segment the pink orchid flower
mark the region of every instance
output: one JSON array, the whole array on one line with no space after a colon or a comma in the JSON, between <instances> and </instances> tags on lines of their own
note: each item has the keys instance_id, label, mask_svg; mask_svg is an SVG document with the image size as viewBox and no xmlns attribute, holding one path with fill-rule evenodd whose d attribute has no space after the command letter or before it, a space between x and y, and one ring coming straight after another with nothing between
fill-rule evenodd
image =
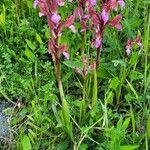
<instances>
[{"instance_id":1,"label":"pink orchid flower","mask_svg":"<svg viewBox=\"0 0 150 150\"><path fill-rule=\"evenodd\" d=\"M125 49L127 49L125 51L127 56L129 56L131 52L132 47L136 44L141 47L143 46L141 39L141 37L139 36L134 39L135 40L128 39L128 41L127 41Z\"/></svg>"},{"instance_id":2,"label":"pink orchid flower","mask_svg":"<svg viewBox=\"0 0 150 150\"><path fill-rule=\"evenodd\" d=\"M121 26L120 22L122 19L123 15L121 14L122 15L117 15L110 23L110 25L114 27L119 30L122 30L122 24Z\"/></svg>"}]
</instances>

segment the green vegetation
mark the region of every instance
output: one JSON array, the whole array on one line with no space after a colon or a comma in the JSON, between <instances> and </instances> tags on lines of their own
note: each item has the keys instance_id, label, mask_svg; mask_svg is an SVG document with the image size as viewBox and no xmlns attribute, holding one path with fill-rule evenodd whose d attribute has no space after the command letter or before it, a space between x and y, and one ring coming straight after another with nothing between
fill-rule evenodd
<instances>
[{"instance_id":1,"label":"green vegetation","mask_svg":"<svg viewBox=\"0 0 150 150\"><path fill-rule=\"evenodd\" d=\"M6 113L11 116L11 139L1 142L0 149L5 150L87 150L150 150L150 41L149 37L150 31L150 4L149 0L126 0L124 9L121 12L123 16L121 23L123 27L122 31L118 31L112 27L107 27L103 35L101 54L98 54L96 48L92 48L90 40L93 34L93 30L89 30L83 34L80 31L81 26L78 20L74 22L77 32L73 34L70 29L65 28L61 37L57 42L58 45L64 44L68 45L69 61L63 55L57 63L48 51L48 43L52 36L51 31L47 23L46 17L39 17L39 8L33 9L33 0L1 0L0 3L0 96L0 103L6 101L13 104L13 109L7 110ZM76 1L70 3L66 0L66 4L58 9L62 19L65 23L67 17L70 16L77 5ZM126 44L129 39L133 40L137 37L141 37L142 47L134 44L130 56L125 56ZM120 9L116 12L111 12L111 19L120 13ZM98 60L95 64L95 59L98 55Z\"/></svg>"}]
</instances>

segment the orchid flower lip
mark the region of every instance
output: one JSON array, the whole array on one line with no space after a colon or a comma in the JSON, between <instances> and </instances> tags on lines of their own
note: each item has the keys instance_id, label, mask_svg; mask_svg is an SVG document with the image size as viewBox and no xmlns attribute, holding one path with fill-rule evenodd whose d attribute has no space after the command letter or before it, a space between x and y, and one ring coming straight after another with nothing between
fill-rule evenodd
<instances>
[{"instance_id":1,"label":"orchid flower lip","mask_svg":"<svg viewBox=\"0 0 150 150\"><path fill-rule=\"evenodd\" d=\"M102 42L100 38L96 38L95 43L95 47L98 48L101 46L101 42Z\"/></svg>"},{"instance_id":2,"label":"orchid flower lip","mask_svg":"<svg viewBox=\"0 0 150 150\"><path fill-rule=\"evenodd\" d=\"M33 8L36 8L38 6L39 0L35 0L33 4Z\"/></svg>"},{"instance_id":3,"label":"orchid flower lip","mask_svg":"<svg viewBox=\"0 0 150 150\"><path fill-rule=\"evenodd\" d=\"M72 25L68 28L70 28L74 34L75 33L77 32L74 25Z\"/></svg>"},{"instance_id":4,"label":"orchid flower lip","mask_svg":"<svg viewBox=\"0 0 150 150\"><path fill-rule=\"evenodd\" d=\"M56 13L54 13L51 17L52 22L55 22L53 23L58 24L61 19L60 15L59 15Z\"/></svg>"},{"instance_id":5,"label":"orchid flower lip","mask_svg":"<svg viewBox=\"0 0 150 150\"><path fill-rule=\"evenodd\" d=\"M93 6L97 5L96 4L96 0L88 0L89 3Z\"/></svg>"},{"instance_id":6,"label":"orchid flower lip","mask_svg":"<svg viewBox=\"0 0 150 150\"><path fill-rule=\"evenodd\" d=\"M129 47L126 49L126 53L128 57L129 56L131 52L131 49Z\"/></svg>"},{"instance_id":7,"label":"orchid flower lip","mask_svg":"<svg viewBox=\"0 0 150 150\"><path fill-rule=\"evenodd\" d=\"M64 0L57 0L57 4L60 6L64 6L65 3Z\"/></svg>"},{"instance_id":8,"label":"orchid flower lip","mask_svg":"<svg viewBox=\"0 0 150 150\"><path fill-rule=\"evenodd\" d=\"M63 54L67 60L69 60L69 56L70 57L68 52L63 52Z\"/></svg>"},{"instance_id":9,"label":"orchid flower lip","mask_svg":"<svg viewBox=\"0 0 150 150\"><path fill-rule=\"evenodd\" d=\"M118 2L122 10L125 6L125 4L124 0L118 0Z\"/></svg>"},{"instance_id":10,"label":"orchid flower lip","mask_svg":"<svg viewBox=\"0 0 150 150\"><path fill-rule=\"evenodd\" d=\"M45 15L44 13L40 12L39 13L39 17L41 17Z\"/></svg>"}]
</instances>

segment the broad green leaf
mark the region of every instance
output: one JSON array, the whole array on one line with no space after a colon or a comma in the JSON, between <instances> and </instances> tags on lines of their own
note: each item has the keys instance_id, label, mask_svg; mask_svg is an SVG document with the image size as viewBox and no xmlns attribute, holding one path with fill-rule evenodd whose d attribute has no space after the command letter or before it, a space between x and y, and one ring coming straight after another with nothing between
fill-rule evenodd
<instances>
[{"instance_id":1,"label":"broad green leaf","mask_svg":"<svg viewBox=\"0 0 150 150\"><path fill-rule=\"evenodd\" d=\"M124 19L123 24L125 24L124 27L124 29L129 28L133 30L134 29L137 27L140 27L138 26L142 23L142 19L136 18L131 18L129 19Z\"/></svg>"},{"instance_id":2,"label":"broad green leaf","mask_svg":"<svg viewBox=\"0 0 150 150\"><path fill-rule=\"evenodd\" d=\"M134 94L136 99L138 100L139 99L138 95L136 91L132 85L128 80L126 80L131 90Z\"/></svg>"},{"instance_id":3,"label":"broad green leaf","mask_svg":"<svg viewBox=\"0 0 150 150\"><path fill-rule=\"evenodd\" d=\"M117 123L117 129L120 129L118 130L122 129L122 126L123 120L122 115Z\"/></svg>"},{"instance_id":4,"label":"broad green leaf","mask_svg":"<svg viewBox=\"0 0 150 150\"><path fill-rule=\"evenodd\" d=\"M28 136L26 135L25 135L22 140L22 142L23 150L31 150L32 149L31 146L30 140Z\"/></svg>"},{"instance_id":5,"label":"broad green leaf","mask_svg":"<svg viewBox=\"0 0 150 150\"><path fill-rule=\"evenodd\" d=\"M68 72L64 77L63 75L62 81L65 82L66 81L71 77L72 73L73 72Z\"/></svg>"},{"instance_id":6,"label":"broad green leaf","mask_svg":"<svg viewBox=\"0 0 150 150\"><path fill-rule=\"evenodd\" d=\"M46 39L50 39L51 36L50 33L49 29L46 29L45 34Z\"/></svg>"},{"instance_id":7,"label":"broad green leaf","mask_svg":"<svg viewBox=\"0 0 150 150\"><path fill-rule=\"evenodd\" d=\"M34 55L32 52L33 51L31 51L27 48L26 48L24 53L27 58L32 59Z\"/></svg>"},{"instance_id":8,"label":"broad green leaf","mask_svg":"<svg viewBox=\"0 0 150 150\"><path fill-rule=\"evenodd\" d=\"M126 96L125 94L125 98L127 102L135 101L136 98L135 98L134 94L130 93L129 92Z\"/></svg>"},{"instance_id":9,"label":"broad green leaf","mask_svg":"<svg viewBox=\"0 0 150 150\"><path fill-rule=\"evenodd\" d=\"M131 70L133 71L131 71L129 76L131 80L138 80L143 78L145 76L143 74L137 71Z\"/></svg>"},{"instance_id":10,"label":"broad green leaf","mask_svg":"<svg viewBox=\"0 0 150 150\"><path fill-rule=\"evenodd\" d=\"M32 42L27 39L24 41L26 41L28 46L31 50L35 50L36 47L32 44Z\"/></svg>"},{"instance_id":11,"label":"broad green leaf","mask_svg":"<svg viewBox=\"0 0 150 150\"><path fill-rule=\"evenodd\" d=\"M112 104L114 96L114 93L111 91L110 91L107 96L106 98L106 102L109 104Z\"/></svg>"},{"instance_id":12,"label":"broad green leaf","mask_svg":"<svg viewBox=\"0 0 150 150\"><path fill-rule=\"evenodd\" d=\"M110 82L109 88L116 90L116 89L118 86L120 82L118 77L114 77Z\"/></svg>"},{"instance_id":13,"label":"broad green leaf","mask_svg":"<svg viewBox=\"0 0 150 150\"><path fill-rule=\"evenodd\" d=\"M52 104L52 109L55 117L59 125L60 124L61 124L60 118L58 114L58 112L56 108L56 105L54 104Z\"/></svg>"},{"instance_id":14,"label":"broad green leaf","mask_svg":"<svg viewBox=\"0 0 150 150\"><path fill-rule=\"evenodd\" d=\"M30 143L35 144L33 135L29 133L28 132L28 136L30 140ZM36 137L35 136L35 138L36 138Z\"/></svg>"},{"instance_id":15,"label":"broad green leaf","mask_svg":"<svg viewBox=\"0 0 150 150\"><path fill-rule=\"evenodd\" d=\"M124 145L126 146L122 146L121 145L120 150L134 150L138 148L140 146L136 145Z\"/></svg>"},{"instance_id":16,"label":"broad green leaf","mask_svg":"<svg viewBox=\"0 0 150 150\"><path fill-rule=\"evenodd\" d=\"M126 130L130 122L130 118L127 118L123 123L122 127L125 131Z\"/></svg>"},{"instance_id":17,"label":"broad green leaf","mask_svg":"<svg viewBox=\"0 0 150 150\"><path fill-rule=\"evenodd\" d=\"M35 129L39 131L41 131L41 128L40 128L31 122L29 121L28 120L27 125L28 125Z\"/></svg>"},{"instance_id":18,"label":"broad green leaf","mask_svg":"<svg viewBox=\"0 0 150 150\"><path fill-rule=\"evenodd\" d=\"M36 133L34 132L32 131L34 130L28 129L28 131L33 137L37 137Z\"/></svg>"},{"instance_id":19,"label":"broad green leaf","mask_svg":"<svg viewBox=\"0 0 150 150\"><path fill-rule=\"evenodd\" d=\"M148 138L150 138L150 115L147 121L147 132Z\"/></svg>"},{"instance_id":20,"label":"broad green leaf","mask_svg":"<svg viewBox=\"0 0 150 150\"><path fill-rule=\"evenodd\" d=\"M39 43L40 44L44 43L43 42L39 34L36 33L36 39Z\"/></svg>"},{"instance_id":21,"label":"broad green leaf","mask_svg":"<svg viewBox=\"0 0 150 150\"><path fill-rule=\"evenodd\" d=\"M147 83L146 83L148 87L150 83L150 72L147 78Z\"/></svg>"},{"instance_id":22,"label":"broad green leaf","mask_svg":"<svg viewBox=\"0 0 150 150\"><path fill-rule=\"evenodd\" d=\"M33 7L33 2L30 0L26 0L26 3L29 9L32 9Z\"/></svg>"},{"instance_id":23,"label":"broad green leaf","mask_svg":"<svg viewBox=\"0 0 150 150\"><path fill-rule=\"evenodd\" d=\"M113 62L115 67L118 67L116 66L120 65L124 67L126 67L126 63L122 60L112 60L112 62Z\"/></svg>"},{"instance_id":24,"label":"broad green leaf","mask_svg":"<svg viewBox=\"0 0 150 150\"><path fill-rule=\"evenodd\" d=\"M3 7L3 11L0 15L0 26L4 28L5 27L6 17L6 9L4 4Z\"/></svg>"},{"instance_id":25,"label":"broad green leaf","mask_svg":"<svg viewBox=\"0 0 150 150\"><path fill-rule=\"evenodd\" d=\"M5 17L3 13L1 14L0 15L0 26L4 27L5 25Z\"/></svg>"},{"instance_id":26,"label":"broad green leaf","mask_svg":"<svg viewBox=\"0 0 150 150\"><path fill-rule=\"evenodd\" d=\"M138 53L132 53L129 63L129 64L134 65L136 64L139 57Z\"/></svg>"},{"instance_id":27,"label":"broad green leaf","mask_svg":"<svg viewBox=\"0 0 150 150\"><path fill-rule=\"evenodd\" d=\"M65 61L62 63L69 67L75 69L75 68L79 68L82 69L83 68L83 64L80 62L79 62L68 60L69 61Z\"/></svg>"},{"instance_id":28,"label":"broad green leaf","mask_svg":"<svg viewBox=\"0 0 150 150\"><path fill-rule=\"evenodd\" d=\"M67 141L63 141L59 143L57 147L57 150L67 150L68 144L68 142Z\"/></svg>"},{"instance_id":29,"label":"broad green leaf","mask_svg":"<svg viewBox=\"0 0 150 150\"><path fill-rule=\"evenodd\" d=\"M86 144L81 144L79 148L79 150L87 150L88 149L88 145Z\"/></svg>"}]
</instances>

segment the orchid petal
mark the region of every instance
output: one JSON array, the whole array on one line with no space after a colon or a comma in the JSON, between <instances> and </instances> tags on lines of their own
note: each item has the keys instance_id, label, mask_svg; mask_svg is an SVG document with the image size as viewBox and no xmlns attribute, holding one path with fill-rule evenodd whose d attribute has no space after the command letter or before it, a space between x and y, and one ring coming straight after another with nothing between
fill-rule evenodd
<instances>
[{"instance_id":1,"label":"orchid petal","mask_svg":"<svg viewBox=\"0 0 150 150\"><path fill-rule=\"evenodd\" d=\"M64 6L65 3L64 0L57 0L57 4L60 6Z\"/></svg>"},{"instance_id":2,"label":"orchid petal","mask_svg":"<svg viewBox=\"0 0 150 150\"><path fill-rule=\"evenodd\" d=\"M93 6L97 5L96 4L96 0L88 0L89 3Z\"/></svg>"},{"instance_id":3,"label":"orchid petal","mask_svg":"<svg viewBox=\"0 0 150 150\"><path fill-rule=\"evenodd\" d=\"M122 30L122 25L121 24L117 24L116 26L115 24L115 28L118 30Z\"/></svg>"},{"instance_id":4,"label":"orchid petal","mask_svg":"<svg viewBox=\"0 0 150 150\"><path fill-rule=\"evenodd\" d=\"M65 52L63 52L63 54L68 61L69 58L69 52L68 54L65 50Z\"/></svg>"},{"instance_id":5,"label":"orchid petal","mask_svg":"<svg viewBox=\"0 0 150 150\"><path fill-rule=\"evenodd\" d=\"M66 27L70 27L72 24L73 26L73 24L75 20L75 16L73 15L70 16L66 19L65 24Z\"/></svg>"},{"instance_id":6,"label":"orchid petal","mask_svg":"<svg viewBox=\"0 0 150 150\"><path fill-rule=\"evenodd\" d=\"M136 37L135 41L134 39L134 43L138 45L138 46L142 46L141 37L137 36L139 37Z\"/></svg>"},{"instance_id":7,"label":"orchid petal","mask_svg":"<svg viewBox=\"0 0 150 150\"><path fill-rule=\"evenodd\" d=\"M122 14L118 15L110 22L110 25L118 29L118 30L122 30L122 26L121 26L120 22L122 19Z\"/></svg>"},{"instance_id":8,"label":"orchid petal","mask_svg":"<svg viewBox=\"0 0 150 150\"><path fill-rule=\"evenodd\" d=\"M125 4L124 0L118 0L118 2L122 10L124 8Z\"/></svg>"},{"instance_id":9,"label":"orchid petal","mask_svg":"<svg viewBox=\"0 0 150 150\"><path fill-rule=\"evenodd\" d=\"M129 56L131 52L131 49L129 48L127 48L126 51L127 56Z\"/></svg>"},{"instance_id":10,"label":"orchid petal","mask_svg":"<svg viewBox=\"0 0 150 150\"><path fill-rule=\"evenodd\" d=\"M96 69L96 63L95 62L90 65L90 69L92 70Z\"/></svg>"},{"instance_id":11,"label":"orchid petal","mask_svg":"<svg viewBox=\"0 0 150 150\"><path fill-rule=\"evenodd\" d=\"M33 8L36 8L38 6L39 2L39 0L35 0L33 4Z\"/></svg>"},{"instance_id":12,"label":"orchid petal","mask_svg":"<svg viewBox=\"0 0 150 150\"><path fill-rule=\"evenodd\" d=\"M72 25L69 27L73 33L76 33L77 32L74 25Z\"/></svg>"},{"instance_id":13,"label":"orchid petal","mask_svg":"<svg viewBox=\"0 0 150 150\"><path fill-rule=\"evenodd\" d=\"M95 47L98 48L101 46L101 42L102 42L100 38L96 38L95 43Z\"/></svg>"},{"instance_id":14,"label":"orchid petal","mask_svg":"<svg viewBox=\"0 0 150 150\"><path fill-rule=\"evenodd\" d=\"M103 10L101 14L102 18L102 19L105 25L108 21L109 19L109 13L105 10Z\"/></svg>"},{"instance_id":15,"label":"orchid petal","mask_svg":"<svg viewBox=\"0 0 150 150\"><path fill-rule=\"evenodd\" d=\"M116 11L117 11L117 0L110 0L109 2L110 8Z\"/></svg>"},{"instance_id":16,"label":"orchid petal","mask_svg":"<svg viewBox=\"0 0 150 150\"><path fill-rule=\"evenodd\" d=\"M39 17L41 17L45 15L44 13L40 12L39 13Z\"/></svg>"},{"instance_id":17,"label":"orchid petal","mask_svg":"<svg viewBox=\"0 0 150 150\"><path fill-rule=\"evenodd\" d=\"M55 22L53 23L58 24L61 19L60 15L59 15L56 13L54 13L51 18L52 22Z\"/></svg>"}]
</instances>

